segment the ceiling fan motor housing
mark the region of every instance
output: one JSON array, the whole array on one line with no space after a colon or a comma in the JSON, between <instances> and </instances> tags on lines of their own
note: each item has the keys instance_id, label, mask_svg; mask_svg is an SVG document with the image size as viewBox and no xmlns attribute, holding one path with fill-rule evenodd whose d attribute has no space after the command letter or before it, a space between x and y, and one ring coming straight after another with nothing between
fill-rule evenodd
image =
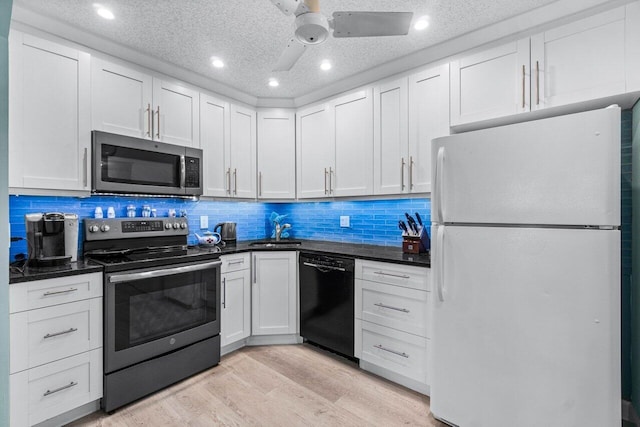
<instances>
[{"instance_id":1,"label":"ceiling fan motor housing","mask_svg":"<svg viewBox=\"0 0 640 427\"><path fill-rule=\"evenodd\" d=\"M327 18L320 13L305 13L296 17L295 24L295 34L300 43L313 45L314 44L319 44L323 42L327 39L329 32L329 24Z\"/></svg>"}]
</instances>

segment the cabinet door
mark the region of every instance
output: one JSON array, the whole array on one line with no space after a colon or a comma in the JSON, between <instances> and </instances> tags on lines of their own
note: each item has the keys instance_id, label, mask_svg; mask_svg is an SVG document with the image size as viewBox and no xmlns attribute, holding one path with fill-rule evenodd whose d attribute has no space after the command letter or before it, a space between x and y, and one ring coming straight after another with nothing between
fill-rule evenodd
<instances>
[{"instance_id":1,"label":"cabinet door","mask_svg":"<svg viewBox=\"0 0 640 427\"><path fill-rule=\"evenodd\" d=\"M399 194L406 191L406 175L408 156L407 150L408 146L408 90L407 77L375 87L374 95L374 194Z\"/></svg>"},{"instance_id":2,"label":"cabinet door","mask_svg":"<svg viewBox=\"0 0 640 427\"><path fill-rule=\"evenodd\" d=\"M151 139L152 125L152 76L106 61L94 58L92 62L92 113L93 129L135 137Z\"/></svg>"},{"instance_id":3,"label":"cabinet door","mask_svg":"<svg viewBox=\"0 0 640 427\"><path fill-rule=\"evenodd\" d=\"M329 188L332 195L337 196L348 196L369 195L373 194L373 113L372 90L368 89L336 99L333 103L333 115L335 134L335 172L329 175L330 184Z\"/></svg>"},{"instance_id":4,"label":"cabinet door","mask_svg":"<svg viewBox=\"0 0 640 427\"><path fill-rule=\"evenodd\" d=\"M296 333L297 326L296 322L297 316L297 273L296 252L262 252L253 254L252 317L252 335L262 335L291 334Z\"/></svg>"},{"instance_id":5,"label":"cabinet door","mask_svg":"<svg viewBox=\"0 0 640 427\"><path fill-rule=\"evenodd\" d=\"M258 139L258 155L257 159L258 167L258 199L295 199L295 114L288 110L261 111L257 113L258 121L257 129Z\"/></svg>"},{"instance_id":6,"label":"cabinet door","mask_svg":"<svg viewBox=\"0 0 640 427\"><path fill-rule=\"evenodd\" d=\"M89 190L89 146L91 138L90 106L90 56L86 53L16 31L10 34L9 57L9 187L66 190Z\"/></svg>"},{"instance_id":7,"label":"cabinet door","mask_svg":"<svg viewBox=\"0 0 640 427\"><path fill-rule=\"evenodd\" d=\"M230 108L228 103L202 93L200 100L200 143L204 156L204 171L203 175L204 185L203 192L205 196L220 197L230 196Z\"/></svg>"},{"instance_id":8,"label":"cabinet door","mask_svg":"<svg viewBox=\"0 0 640 427\"><path fill-rule=\"evenodd\" d=\"M451 126L494 118L529 111L530 105L529 38L500 46L456 60L451 62Z\"/></svg>"},{"instance_id":9,"label":"cabinet door","mask_svg":"<svg viewBox=\"0 0 640 427\"><path fill-rule=\"evenodd\" d=\"M251 304L250 269L243 270L226 273L222 275L222 304L221 327L221 345L224 346L248 337L251 333L250 314Z\"/></svg>"},{"instance_id":10,"label":"cabinet door","mask_svg":"<svg viewBox=\"0 0 640 427\"><path fill-rule=\"evenodd\" d=\"M154 117L154 140L190 147L199 147L199 92L190 88L160 79L153 78L153 98L155 106Z\"/></svg>"},{"instance_id":11,"label":"cabinet door","mask_svg":"<svg viewBox=\"0 0 640 427\"><path fill-rule=\"evenodd\" d=\"M256 181L255 177L256 171L256 115L255 111L232 105L231 112L231 137L230 141L231 163L232 197L249 198L256 198Z\"/></svg>"},{"instance_id":12,"label":"cabinet door","mask_svg":"<svg viewBox=\"0 0 640 427\"><path fill-rule=\"evenodd\" d=\"M296 121L297 191L298 198L314 198L325 197L329 196L328 178L329 170L333 171L334 166L335 140L328 105L324 104L308 108L298 112Z\"/></svg>"},{"instance_id":13,"label":"cabinet door","mask_svg":"<svg viewBox=\"0 0 640 427\"><path fill-rule=\"evenodd\" d=\"M409 148L408 171L408 188L410 192L431 192L431 140L435 138L449 135L449 64L424 71L409 77Z\"/></svg>"},{"instance_id":14,"label":"cabinet door","mask_svg":"<svg viewBox=\"0 0 640 427\"><path fill-rule=\"evenodd\" d=\"M537 109L595 99L625 93L625 8L621 7L538 34L531 39L532 97L532 109Z\"/></svg>"}]
</instances>

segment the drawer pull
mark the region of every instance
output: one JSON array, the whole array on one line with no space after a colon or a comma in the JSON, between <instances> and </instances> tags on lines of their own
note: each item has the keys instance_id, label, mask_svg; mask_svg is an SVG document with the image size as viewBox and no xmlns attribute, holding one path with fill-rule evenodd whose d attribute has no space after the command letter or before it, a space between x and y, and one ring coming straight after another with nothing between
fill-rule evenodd
<instances>
[{"instance_id":1,"label":"drawer pull","mask_svg":"<svg viewBox=\"0 0 640 427\"><path fill-rule=\"evenodd\" d=\"M53 390L48 390L42 395L45 397L63 390L68 389L77 385L78 385L78 383L73 381L67 385L63 386Z\"/></svg>"},{"instance_id":2,"label":"drawer pull","mask_svg":"<svg viewBox=\"0 0 640 427\"><path fill-rule=\"evenodd\" d=\"M55 333L49 334L47 334L42 338L46 339L62 335L74 332L79 330L76 328L70 328L70 329L63 331Z\"/></svg>"},{"instance_id":3,"label":"drawer pull","mask_svg":"<svg viewBox=\"0 0 640 427\"><path fill-rule=\"evenodd\" d=\"M399 308L391 306L386 305L381 303L375 303L374 305L379 307L393 310L405 313L409 313L410 311L410 310L403 308Z\"/></svg>"},{"instance_id":4,"label":"drawer pull","mask_svg":"<svg viewBox=\"0 0 640 427\"><path fill-rule=\"evenodd\" d=\"M405 279L409 279L411 276L399 274L394 274L388 273L381 271L377 271L373 273L375 274L387 276L396 277Z\"/></svg>"},{"instance_id":5,"label":"drawer pull","mask_svg":"<svg viewBox=\"0 0 640 427\"><path fill-rule=\"evenodd\" d=\"M400 356L405 358L409 358L409 355L403 352L395 351L396 350L387 349L380 344L378 345L374 345L373 347L377 348L384 351Z\"/></svg>"},{"instance_id":6,"label":"drawer pull","mask_svg":"<svg viewBox=\"0 0 640 427\"><path fill-rule=\"evenodd\" d=\"M244 259L240 259L238 260L230 261L229 260L228 265L240 264L243 264L244 263Z\"/></svg>"},{"instance_id":7,"label":"drawer pull","mask_svg":"<svg viewBox=\"0 0 640 427\"><path fill-rule=\"evenodd\" d=\"M78 290L77 288L70 288L70 289L59 291L49 291L44 293L43 296L49 296L53 295L64 294L74 292Z\"/></svg>"}]
</instances>

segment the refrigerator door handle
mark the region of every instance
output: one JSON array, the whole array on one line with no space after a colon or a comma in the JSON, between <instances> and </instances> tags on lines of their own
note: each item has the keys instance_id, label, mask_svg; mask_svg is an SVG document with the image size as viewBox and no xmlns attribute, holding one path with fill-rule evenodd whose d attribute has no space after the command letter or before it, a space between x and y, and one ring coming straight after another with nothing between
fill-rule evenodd
<instances>
[{"instance_id":1,"label":"refrigerator door handle","mask_svg":"<svg viewBox=\"0 0 640 427\"><path fill-rule=\"evenodd\" d=\"M436 289L439 301L444 302L444 237L445 227L441 225L437 229L437 266L436 285Z\"/></svg>"},{"instance_id":2,"label":"refrigerator door handle","mask_svg":"<svg viewBox=\"0 0 640 427\"><path fill-rule=\"evenodd\" d=\"M434 181L435 180L434 186L436 190L436 200L437 214L438 216L436 222L444 223L442 201L443 203L444 180L443 171L444 163L445 147L440 147L437 152L437 156Z\"/></svg>"}]
</instances>

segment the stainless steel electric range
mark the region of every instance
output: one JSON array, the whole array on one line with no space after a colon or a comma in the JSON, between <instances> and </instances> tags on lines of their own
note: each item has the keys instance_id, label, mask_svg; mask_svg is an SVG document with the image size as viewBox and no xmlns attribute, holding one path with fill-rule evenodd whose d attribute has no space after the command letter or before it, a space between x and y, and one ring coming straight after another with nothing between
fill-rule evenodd
<instances>
[{"instance_id":1,"label":"stainless steel electric range","mask_svg":"<svg viewBox=\"0 0 640 427\"><path fill-rule=\"evenodd\" d=\"M220 266L219 255L213 251L187 247L188 224L185 218L120 218L116 219L88 219L84 221L84 258L104 266L104 394L101 408L109 412L203 370L218 364L220 359Z\"/></svg>"}]
</instances>

